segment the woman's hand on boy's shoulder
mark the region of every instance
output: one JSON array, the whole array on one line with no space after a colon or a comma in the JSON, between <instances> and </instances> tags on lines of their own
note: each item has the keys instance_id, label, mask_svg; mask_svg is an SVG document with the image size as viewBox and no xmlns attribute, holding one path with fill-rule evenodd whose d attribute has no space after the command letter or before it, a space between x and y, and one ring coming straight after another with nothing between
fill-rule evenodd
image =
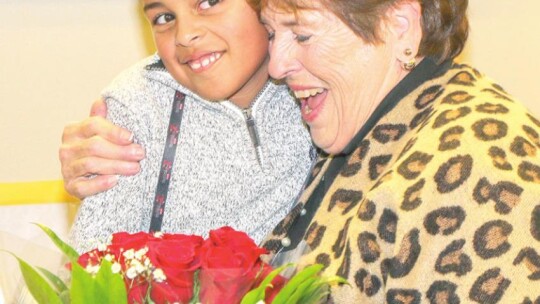
<instances>
[{"instance_id":1,"label":"woman's hand on boy's shoulder","mask_svg":"<svg viewBox=\"0 0 540 304\"><path fill-rule=\"evenodd\" d=\"M139 161L144 158L144 149L139 145L133 143L133 137L130 131L115 125L106 119L107 109L105 102L101 99L94 102L89 117L81 121L70 123L64 127L59 155L65 188L70 194L81 199L109 189L115 186L119 175L134 175L140 171Z\"/></svg>"}]
</instances>

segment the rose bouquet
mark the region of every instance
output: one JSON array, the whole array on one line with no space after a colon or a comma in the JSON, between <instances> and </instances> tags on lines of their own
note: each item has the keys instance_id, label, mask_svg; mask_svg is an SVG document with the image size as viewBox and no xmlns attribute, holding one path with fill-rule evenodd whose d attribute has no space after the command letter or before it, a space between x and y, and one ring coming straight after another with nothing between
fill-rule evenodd
<instances>
[{"instance_id":1,"label":"rose bouquet","mask_svg":"<svg viewBox=\"0 0 540 304\"><path fill-rule=\"evenodd\" d=\"M291 264L287 264L275 269L262 261L261 256L267 253L265 249L258 247L245 233L226 227L211 231L207 239L192 235L141 232L132 234L122 232L113 234L109 242L81 255L63 241L52 231L46 227L39 225L70 260L67 265L71 275L67 284L52 273L42 268L35 269L17 257L25 281L32 296L40 303L232 303L250 304L261 303L318 303L327 295L329 284L347 283L339 277L323 277L319 274L323 265L313 265L305 268L287 280L279 274Z\"/></svg>"}]
</instances>

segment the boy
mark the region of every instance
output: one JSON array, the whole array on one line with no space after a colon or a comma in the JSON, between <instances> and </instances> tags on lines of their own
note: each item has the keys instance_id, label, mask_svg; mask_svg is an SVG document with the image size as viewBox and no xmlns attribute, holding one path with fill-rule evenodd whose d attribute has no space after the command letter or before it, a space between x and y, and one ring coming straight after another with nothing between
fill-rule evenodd
<instances>
[{"instance_id":1,"label":"boy","mask_svg":"<svg viewBox=\"0 0 540 304\"><path fill-rule=\"evenodd\" d=\"M112 233L118 231L132 232L149 230L153 215L164 217L157 229L166 232L189 233L204 235L211 229L226 225L245 231L258 243L287 212L301 189L313 158L313 150L309 135L302 123L298 107L284 86L279 86L269 81L267 71L267 34L256 13L244 0L144 0L144 11L152 27L158 54L137 64L120 75L104 92L108 108L108 117L112 122L133 132L135 141L146 149L146 158L140 162L141 172L133 176L120 177L116 186L110 190L86 198L82 204L71 232L72 242L78 251L83 252L103 241ZM170 128L171 108L179 102L180 121L176 128ZM166 158L171 146L166 140L168 136L177 139L176 150L172 157ZM168 191L156 193L156 187L162 184L163 178L170 180ZM162 203L156 210L153 206L155 201Z\"/></svg>"}]
</instances>

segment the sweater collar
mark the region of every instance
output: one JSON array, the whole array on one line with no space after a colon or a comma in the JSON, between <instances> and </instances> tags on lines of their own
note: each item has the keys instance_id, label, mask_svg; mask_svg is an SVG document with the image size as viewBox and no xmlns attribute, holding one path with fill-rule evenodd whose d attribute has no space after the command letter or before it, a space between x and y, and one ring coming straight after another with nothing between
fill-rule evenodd
<instances>
[{"instance_id":1,"label":"sweater collar","mask_svg":"<svg viewBox=\"0 0 540 304\"><path fill-rule=\"evenodd\" d=\"M212 108L221 108L224 106L227 108L234 108L241 109L229 100L215 101L210 101L203 98L185 87L181 84L177 82L167 70L161 58L156 54L152 55L143 67L148 71L147 76L149 78L162 83L167 86L203 103ZM270 96L274 94L277 91L279 84L275 84L270 78L253 100L250 107L252 107L265 100L271 100Z\"/></svg>"}]
</instances>

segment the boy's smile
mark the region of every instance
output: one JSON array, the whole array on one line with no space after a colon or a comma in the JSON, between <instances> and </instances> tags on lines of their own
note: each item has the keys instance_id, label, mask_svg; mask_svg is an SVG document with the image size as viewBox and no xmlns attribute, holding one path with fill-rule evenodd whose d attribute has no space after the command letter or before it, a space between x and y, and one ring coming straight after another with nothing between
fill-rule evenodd
<instances>
[{"instance_id":1,"label":"boy's smile","mask_svg":"<svg viewBox=\"0 0 540 304\"><path fill-rule=\"evenodd\" d=\"M169 73L181 84L207 100L230 100L241 108L248 107L267 81L268 42L266 29L259 22L257 14L245 0L144 0L144 11L152 27L158 53Z\"/></svg>"},{"instance_id":2,"label":"boy's smile","mask_svg":"<svg viewBox=\"0 0 540 304\"><path fill-rule=\"evenodd\" d=\"M213 52L209 53L194 54L186 58L185 64L189 65L191 69L195 72L201 72L206 70L212 67L216 61L217 61L221 58L222 54L221 52Z\"/></svg>"}]
</instances>

